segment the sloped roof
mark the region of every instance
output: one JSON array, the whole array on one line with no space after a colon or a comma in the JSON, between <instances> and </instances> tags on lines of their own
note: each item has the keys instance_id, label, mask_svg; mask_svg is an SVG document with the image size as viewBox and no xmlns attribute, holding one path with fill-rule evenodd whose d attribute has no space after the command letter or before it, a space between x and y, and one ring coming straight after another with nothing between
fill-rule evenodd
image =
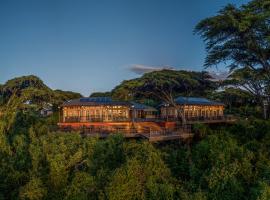
<instances>
[{"instance_id":1,"label":"sloped roof","mask_svg":"<svg viewBox=\"0 0 270 200\"><path fill-rule=\"evenodd\" d=\"M195 97L188 97L180 96L176 98L175 101L177 104L184 105L184 104L187 105L224 105L224 104L219 102L208 100L210 99Z\"/></svg>"},{"instance_id":2,"label":"sloped roof","mask_svg":"<svg viewBox=\"0 0 270 200\"><path fill-rule=\"evenodd\" d=\"M107 105L124 105L129 106L130 104L129 102L121 101L113 101L111 98L107 97L91 97L89 98L84 98L69 100L63 103L62 106L90 106Z\"/></svg>"},{"instance_id":3,"label":"sloped roof","mask_svg":"<svg viewBox=\"0 0 270 200\"><path fill-rule=\"evenodd\" d=\"M90 106L109 105L114 105L131 106L129 107L134 106L134 109L140 110L151 111L157 111L155 108L142 104L134 102L120 101L113 101L111 98L107 97L91 97L89 98L84 98L69 100L63 103L62 106Z\"/></svg>"}]
</instances>

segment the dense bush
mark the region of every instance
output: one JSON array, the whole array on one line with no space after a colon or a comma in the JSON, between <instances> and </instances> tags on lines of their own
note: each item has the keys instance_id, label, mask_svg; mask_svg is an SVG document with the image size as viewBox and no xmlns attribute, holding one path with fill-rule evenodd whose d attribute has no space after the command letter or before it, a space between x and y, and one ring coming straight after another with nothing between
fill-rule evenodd
<instances>
[{"instance_id":1,"label":"dense bush","mask_svg":"<svg viewBox=\"0 0 270 200\"><path fill-rule=\"evenodd\" d=\"M152 144L146 141L126 140L120 135L116 134L104 140L88 137L83 137L77 133L51 132L48 127L55 121L54 116L46 119L40 118L30 113L16 112L2 119L0 125L1 134L0 141L0 199L145 199L243 199L269 199L270 175L270 162L269 158L270 148L270 122L261 120L243 121L229 127L208 127L197 124L194 128L199 136L192 144L173 142L168 142L164 144Z\"/></svg>"}]
</instances>

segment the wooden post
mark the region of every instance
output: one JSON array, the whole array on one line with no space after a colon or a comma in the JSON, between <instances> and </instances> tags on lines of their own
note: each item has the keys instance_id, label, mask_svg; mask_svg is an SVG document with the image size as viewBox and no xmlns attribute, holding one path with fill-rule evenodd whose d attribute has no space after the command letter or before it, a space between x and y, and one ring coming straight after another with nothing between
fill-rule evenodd
<instances>
[{"instance_id":1,"label":"wooden post","mask_svg":"<svg viewBox=\"0 0 270 200\"><path fill-rule=\"evenodd\" d=\"M61 111L61 108L59 107L58 106L59 114L59 121L62 122L61 116L61 112L60 114Z\"/></svg>"},{"instance_id":2,"label":"wooden post","mask_svg":"<svg viewBox=\"0 0 270 200\"><path fill-rule=\"evenodd\" d=\"M267 100L264 100L263 103L264 115L264 119L267 119L267 112L268 104Z\"/></svg>"}]
</instances>

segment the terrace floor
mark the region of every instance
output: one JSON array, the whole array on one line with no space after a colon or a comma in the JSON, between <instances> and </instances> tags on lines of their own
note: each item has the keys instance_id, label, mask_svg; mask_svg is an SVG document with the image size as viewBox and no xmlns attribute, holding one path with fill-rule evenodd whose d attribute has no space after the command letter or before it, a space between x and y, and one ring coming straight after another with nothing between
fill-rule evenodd
<instances>
[{"instance_id":1,"label":"terrace floor","mask_svg":"<svg viewBox=\"0 0 270 200\"><path fill-rule=\"evenodd\" d=\"M162 120L150 121L121 122L74 122L58 123L60 130L66 131L70 131L75 130L86 136L92 137L105 138L112 134L119 133L123 134L124 138L140 138L149 140L150 142L154 142L172 140L187 140L193 137L193 133L191 131L191 127L193 124L200 123L212 124L215 123L233 123L237 120L235 118L223 117L223 118L207 119L201 120L197 118L187 120L185 128L177 123L179 122L175 120L170 119L167 121Z\"/></svg>"},{"instance_id":2,"label":"terrace floor","mask_svg":"<svg viewBox=\"0 0 270 200\"><path fill-rule=\"evenodd\" d=\"M126 138L138 138L145 139L151 142L155 142L173 140L185 140L189 139L193 137L190 126L188 126L184 129L181 127L174 127L173 129L169 129L162 127L155 123L154 123L145 122L137 124L135 122L134 126L128 129L124 128L120 128L108 129L108 126L101 127L101 126L94 128L85 127L80 129L77 129L82 135L90 137L105 138L113 134L119 133L121 134ZM74 129L69 129L65 128L67 129L61 129L64 131L70 131Z\"/></svg>"},{"instance_id":3,"label":"terrace floor","mask_svg":"<svg viewBox=\"0 0 270 200\"><path fill-rule=\"evenodd\" d=\"M152 134L146 133L122 133L125 138L137 138L146 139L151 142L156 142L174 140L185 140L193 138L193 133L184 132L182 133L176 133L172 132L172 133L165 134L161 133L156 133ZM115 133L106 134L108 133L86 133L83 135L91 137L106 138Z\"/></svg>"}]
</instances>

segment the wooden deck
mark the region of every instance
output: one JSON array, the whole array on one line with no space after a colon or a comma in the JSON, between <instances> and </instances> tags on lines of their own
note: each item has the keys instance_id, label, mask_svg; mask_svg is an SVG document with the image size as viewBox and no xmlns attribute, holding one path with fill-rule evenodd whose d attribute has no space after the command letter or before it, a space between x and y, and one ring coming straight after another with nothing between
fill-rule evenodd
<instances>
[{"instance_id":1,"label":"wooden deck","mask_svg":"<svg viewBox=\"0 0 270 200\"><path fill-rule=\"evenodd\" d=\"M87 136L91 137L106 138L111 135L118 133L122 134L125 138L136 138L145 139L151 142L167 141L172 140L185 140L189 139L193 137L193 133L191 133L191 130L189 126L189 128L182 129L184 128L178 128L173 130L169 130L162 128L158 130L154 129L141 129L143 128L138 129L134 128L127 131L126 129L114 131L105 131L99 130L97 131L86 129L81 130L81 134Z\"/></svg>"},{"instance_id":2,"label":"wooden deck","mask_svg":"<svg viewBox=\"0 0 270 200\"><path fill-rule=\"evenodd\" d=\"M130 133L128 134L124 134L122 135L126 138L132 139L133 138L139 138L148 140L150 142L171 141L169 140L185 140L193 138L193 134L191 133L171 133L167 134L159 133L152 134L146 133ZM106 138L111 135L116 134L114 133L109 134L99 133L86 133L82 135L84 135L90 137L105 138Z\"/></svg>"},{"instance_id":3,"label":"wooden deck","mask_svg":"<svg viewBox=\"0 0 270 200\"><path fill-rule=\"evenodd\" d=\"M236 119L234 118L224 117L220 118L199 120L195 118L186 122L185 128L181 125L175 120L169 121L147 121L125 122L92 122L62 123L58 123L59 129L65 131L73 131L71 130L79 131L83 135L91 137L105 138L113 134L118 133L122 134L126 138L138 138L145 139L151 142L155 142L173 140L187 140L193 138L193 134L191 131L191 125L198 123L210 124L227 123L235 123Z\"/></svg>"}]
</instances>

